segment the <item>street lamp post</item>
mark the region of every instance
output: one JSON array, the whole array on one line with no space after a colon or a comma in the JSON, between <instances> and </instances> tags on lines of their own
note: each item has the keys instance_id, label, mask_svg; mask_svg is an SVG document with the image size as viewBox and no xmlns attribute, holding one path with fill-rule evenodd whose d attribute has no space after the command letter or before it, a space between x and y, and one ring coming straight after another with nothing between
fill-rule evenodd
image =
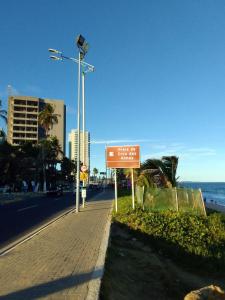
<instances>
[{"instance_id":1,"label":"street lamp post","mask_svg":"<svg viewBox=\"0 0 225 300\"><path fill-rule=\"evenodd\" d=\"M82 152L83 160L83 165L86 165L85 158L85 74L83 69L82 72L82 118L83 124L82 128L83 132L83 154ZM82 205L84 209L85 201L85 196L82 192ZM85 188L85 182L83 179L83 188Z\"/></svg>"},{"instance_id":2,"label":"street lamp post","mask_svg":"<svg viewBox=\"0 0 225 300\"><path fill-rule=\"evenodd\" d=\"M82 74L82 130L83 136L82 134L83 144L82 154L83 160L83 165L86 165L85 152L85 77L87 73L95 71L94 70L94 69L90 67L86 68L83 67ZM83 204L83 209L85 204L85 198L87 198L83 195L82 194ZM85 188L86 184L84 180L83 181L83 188Z\"/></svg>"},{"instance_id":3,"label":"street lamp post","mask_svg":"<svg viewBox=\"0 0 225 300\"><path fill-rule=\"evenodd\" d=\"M76 213L80 212L79 211L79 207L80 189L80 68L81 54L79 50L78 72L78 93L77 112L77 136L78 140L77 153L77 166L76 183Z\"/></svg>"},{"instance_id":4,"label":"street lamp post","mask_svg":"<svg viewBox=\"0 0 225 300\"><path fill-rule=\"evenodd\" d=\"M65 59L70 60L77 63L78 65L78 84L77 115L77 124L78 142L77 161L76 192L76 213L80 212L79 211L80 193L80 71L81 67L91 69L93 72L94 68L95 67L83 61L84 57L88 50L88 45L83 36L79 35L76 41L77 46L79 50L79 55L78 59L71 57L66 56L60 51L50 48L49 51L50 52L58 55L54 55L50 56L51 59L56 60L63 60Z\"/></svg>"}]
</instances>

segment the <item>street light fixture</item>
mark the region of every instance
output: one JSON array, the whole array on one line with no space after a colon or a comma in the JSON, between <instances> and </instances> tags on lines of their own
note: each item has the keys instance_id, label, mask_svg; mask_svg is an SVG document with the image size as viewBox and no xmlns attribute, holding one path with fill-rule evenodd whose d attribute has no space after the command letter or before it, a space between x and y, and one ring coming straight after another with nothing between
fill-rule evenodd
<instances>
[{"instance_id":1,"label":"street light fixture","mask_svg":"<svg viewBox=\"0 0 225 300\"><path fill-rule=\"evenodd\" d=\"M48 51L54 53L60 54L63 53L55 49L49 48Z\"/></svg>"},{"instance_id":2,"label":"street light fixture","mask_svg":"<svg viewBox=\"0 0 225 300\"><path fill-rule=\"evenodd\" d=\"M51 59L56 60L63 60L59 57L55 56L50 56Z\"/></svg>"},{"instance_id":3,"label":"street light fixture","mask_svg":"<svg viewBox=\"0 0 225 300\"><path fill-rule=\"evenodd\" d=\"M58 54L60 56L50 56L51 59L56 60L61 60L66 59L78 63L78 92L77 113L77 121L78 141L77 162L76 193L76 210L77 214L79 212L80 192L80 76L81 64L83 68L85 71L85 67L88 70L94 71L94 66L87 63L83 61L84 57L85 56L87 52L89 47L87 42L86 42L84 37L80 34L76 40L76 43L79 50L79 55L78 59L71 57L64 56L62 52L58 50L50 48L49 47L49 52ZM83 123L84 121L84 101L83 103ZM84 86L83 88L83 100L84 98ZM84 124L83 126L83 133L84 131Z\"/></svg>"}]
</instances>

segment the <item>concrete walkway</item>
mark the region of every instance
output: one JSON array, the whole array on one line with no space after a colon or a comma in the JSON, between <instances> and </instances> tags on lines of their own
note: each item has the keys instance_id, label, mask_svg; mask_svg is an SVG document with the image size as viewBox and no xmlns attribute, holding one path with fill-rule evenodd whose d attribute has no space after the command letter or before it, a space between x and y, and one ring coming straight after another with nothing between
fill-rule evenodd
<instances>
[{"instance_id":1,"label":"concrete walkway","mask_svg":"<svg viewBox=\"0 0 225 300\"><path fill-rule=\"evenodd\" d=\"M0 299L32 300L33 299L86 299L88 292L90 279L97 278L102 274L103 265L95 268L99 255L101 243L105 232L106 225L109 221L112 204L113 192L107 191L96 196L93 201L87 203L87 207L78 214L74 213L69 214L52 224L33 238L18 246L10 252L0 257Z\"/></svg>"}]
</instances>

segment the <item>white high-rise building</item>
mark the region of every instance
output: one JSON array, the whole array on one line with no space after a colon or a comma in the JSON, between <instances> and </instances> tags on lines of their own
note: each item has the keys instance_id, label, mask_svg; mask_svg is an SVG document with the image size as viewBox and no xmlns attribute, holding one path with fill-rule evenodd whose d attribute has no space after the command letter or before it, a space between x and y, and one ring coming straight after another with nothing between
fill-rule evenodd
<instances>
[{"instance_id":1,"label":"white high-rise building","mask_svg":"<svg viewBox=\"0 0 225 300\"><path fill-rule=\"evenodd\" d=\"M83 149L83 133L84 132L80 131L80 159L81 163L86 165L88 168L89 170L90 166L90 133L87 131L85 131L84 146L84 152ZM76 161L77 160L78 144L78 130L73 128L69 134L69 158Z\"/></svg>"}]
</instances>

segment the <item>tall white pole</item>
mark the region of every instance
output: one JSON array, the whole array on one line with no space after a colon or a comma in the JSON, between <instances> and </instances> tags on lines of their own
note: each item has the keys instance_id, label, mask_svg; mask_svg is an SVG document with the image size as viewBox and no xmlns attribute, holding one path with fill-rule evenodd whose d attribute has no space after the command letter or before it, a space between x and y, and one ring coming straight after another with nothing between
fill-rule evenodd
<instances>
[{"instance_id":1,"label":"tall white pole","mask_svg":"<svg viewBox=\"0 0 225 300\"><path fill-rule=\"evenodd\" d=\"M83 122L82 126L83 140L83 147L82 151L83 161L83 165L87 164L86 163L85 158L85 73L83 69L82 74L82 124ZM84 209L85 203L85 198L83 194L82 197L82 205ZM83 179L83 189L85 186L85 182Z\"/></svg>"},{"instance_id":2,"label":"tall white pole","mask_svg":"<svg viewBox=\"0 0 225 300\"><path fill-rule=\"evenodd\" d=\"M77 150L77 164L76 189L76 213L80 212L79 211L80 193L80 65L81 55L79 50L78 72L78 90L77 115L77 135L78 139Z\"/></svg>"},{"instance_id":3,"label":"tall white pole","mask_svg":"<svg viewBox=\"0 0 225 300\"><path fill-rule=\"evenodd\" d=\"M117 169L115 169L115 205L116 213L118 209L117 200Z\"/></svg>"},{"instance_id":4,"label":"tall white pole","mask_svg":"<svg viewBox=\"0 0 225 300\"><path fill-rule=\"evenodd\" d=\"M107 186L107 143L105 146L105 189Z\"/></svg>"},{"instance_id":5,"label":"tall white pole","mask_svg":"<svg viewBox=\"0 0 225 300\"><path fill-rule=\"evenodd\" d=\"M135 205L134 190L134 173L133 168L131 169L132 173L131 171L132 177L132 208L135 209Z\"/></svg>"},{"instance_id":6,"label":"tall white pole","mask_svg":"<svg viewBox=\"0 0 225 300\"><path fill-rule=\"evenodd\" d=\"M82 75L82 113L83 113L82 117L83 125L82 123L83 127L82 125L83 132L82 130L83 134L83 154L82 152L83 158L83 162L84 166L86 164L85 157L85 74L83 70Z\"/></svg>"}]
</instances>

